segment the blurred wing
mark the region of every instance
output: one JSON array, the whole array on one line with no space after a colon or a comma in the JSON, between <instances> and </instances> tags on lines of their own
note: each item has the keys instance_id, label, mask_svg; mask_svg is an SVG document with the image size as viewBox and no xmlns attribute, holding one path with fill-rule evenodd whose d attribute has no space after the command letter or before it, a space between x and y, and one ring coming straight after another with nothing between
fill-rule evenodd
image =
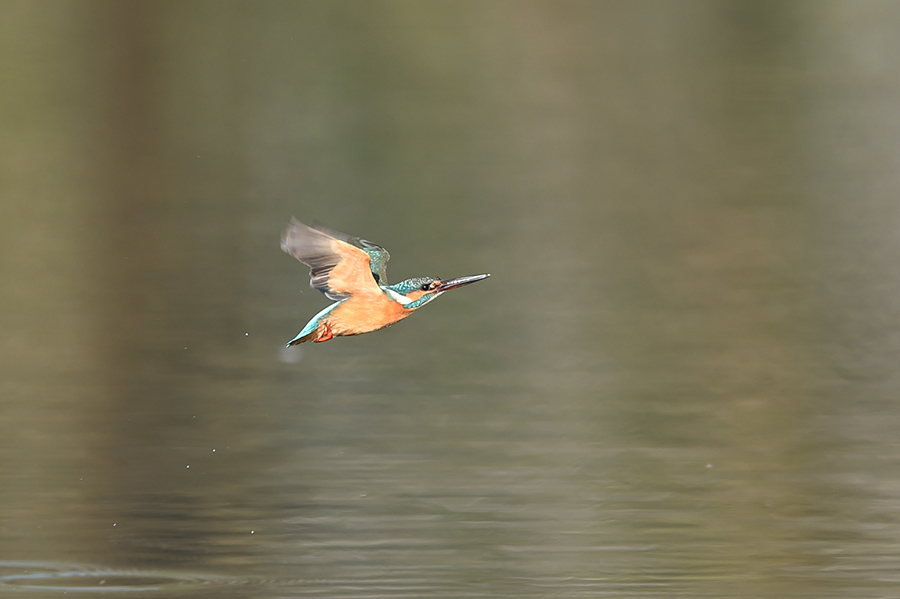
<instances>
[{"instance_id":1,"label":"blurred wing","mask_svg":"<svg viewBox=\"0 0 900 599\"><path fill-rule=\"evenodd\" d=\"M310 228L361 249L369 255L370 263L370 269L378 285L387 285L387 279L386 270L390 255L386 249L381 246L370 241L329 229L328 228L317 224Z\"/></svg>"},{"instance_id":2,"label":"blurred wing","mask_svg":"<svg viewBox=\"0 0 900 599\"><path fill-rule=\"evenodd\" d=\"M310 285L321 291L332 300L339 301L358 293L382 293L376 281L371 267L370 254L351 243L354 238L335 232L307 226L292 218L283 232L281 243L281 249L310 267Z\"/></svg>"}]
</instances>

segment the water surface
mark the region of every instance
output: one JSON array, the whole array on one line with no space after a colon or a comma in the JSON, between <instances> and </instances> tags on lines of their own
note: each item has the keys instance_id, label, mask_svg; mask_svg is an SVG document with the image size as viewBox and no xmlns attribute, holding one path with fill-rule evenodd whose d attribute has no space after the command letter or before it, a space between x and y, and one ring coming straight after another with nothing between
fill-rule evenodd
<instances>
[{"instance_id":1,"label":"water surface","mask_svg":"<svg viewBox=\"0 0 900 599\"><path fill-rule=\"evenodd\" d=\"M898 176L900 11L891 4L692 2L668 3L81 3L15 2L0 21L0 274L0 591L9 596L113 595L217 597L886 597L900 592L900 445ZM282 349L327 299L307 287L307 270L278 250L280 230L291 214L373 240L391 250L390 279L492 272L492 279L446 295L401 324L373 335Z\"/></svg>"}]
</instances>

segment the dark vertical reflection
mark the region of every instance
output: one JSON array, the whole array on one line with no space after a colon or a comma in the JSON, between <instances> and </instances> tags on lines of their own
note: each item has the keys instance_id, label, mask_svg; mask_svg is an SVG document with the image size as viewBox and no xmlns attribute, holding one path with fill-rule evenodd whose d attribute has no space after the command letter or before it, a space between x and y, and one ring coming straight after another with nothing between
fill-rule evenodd
<instances>
[{"instance_id":1,"label":"dark vertical reflection","mask_svg":"<svg viewBox=\"0 0 900 599\"><path fill-rule=\"evenodd\" d=\"M88 59L95 67L99 139L96 146L100 193L94 208L93 245L95 252L97 358L107 379L102 398L90 405L96 429L94 454L101 484L94 486L98 519L117 522L104 560L139 561L146 552L173 545L184 566L192 546L209 544L218 527L159 525L160 520L198 522L215 511L219 496L202 493L204 475L216 466L203 464L221 441L236 439L215 429L221 423L202 406L210 399L220 400L218 414L230 413L230 392L246 374L239 366L221 370L222 355L240 351L246 329L241 326L243 286L241 239L244 232L238 136L233 123L240 110L237 77L227 70L214 72L214 80L202 76L217 63L205 64L203 59L213 54L220 62L233 52L227 29L234 6L180 8L170 3L96 3L89 37ZM196 25L205 20L194 33L178 29L188 20ZM230 464L232 476L239 480L243 472L238 462Z\"/></svg>"}]
</instances>

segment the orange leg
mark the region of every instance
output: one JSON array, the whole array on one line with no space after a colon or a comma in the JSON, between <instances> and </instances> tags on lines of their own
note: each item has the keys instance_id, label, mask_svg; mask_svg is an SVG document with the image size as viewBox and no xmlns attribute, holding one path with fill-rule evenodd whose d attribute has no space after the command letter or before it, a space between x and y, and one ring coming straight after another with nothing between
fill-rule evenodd
<instances>
[{"instance_id":1,"label":"orange leg","mask_svg":"<svg viewBox=\"0 0 900 599\"><path fill-rule=\"evenodd\" d=\"M325 342L333 338L333 333L329 324L326 322L323 326L324 330L314 341L317 343Z\"/></svg>"}]
</instances>

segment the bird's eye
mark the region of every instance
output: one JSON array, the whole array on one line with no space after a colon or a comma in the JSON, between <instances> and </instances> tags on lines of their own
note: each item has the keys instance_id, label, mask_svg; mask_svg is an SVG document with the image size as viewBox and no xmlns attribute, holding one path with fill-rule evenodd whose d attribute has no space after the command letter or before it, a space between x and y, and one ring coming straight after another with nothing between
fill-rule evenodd
<instances>
[{"instance_id":1,"label":"bird's eye","mask_svg":"<svg viewBox=\"0 0 900 599\"><path fill-rule=\"evenodd\" d=\"M423 291L428 291L430 288L430 283L425 283L427 284L424 284L419 288Z\"/></svg>"}]
</instances>

